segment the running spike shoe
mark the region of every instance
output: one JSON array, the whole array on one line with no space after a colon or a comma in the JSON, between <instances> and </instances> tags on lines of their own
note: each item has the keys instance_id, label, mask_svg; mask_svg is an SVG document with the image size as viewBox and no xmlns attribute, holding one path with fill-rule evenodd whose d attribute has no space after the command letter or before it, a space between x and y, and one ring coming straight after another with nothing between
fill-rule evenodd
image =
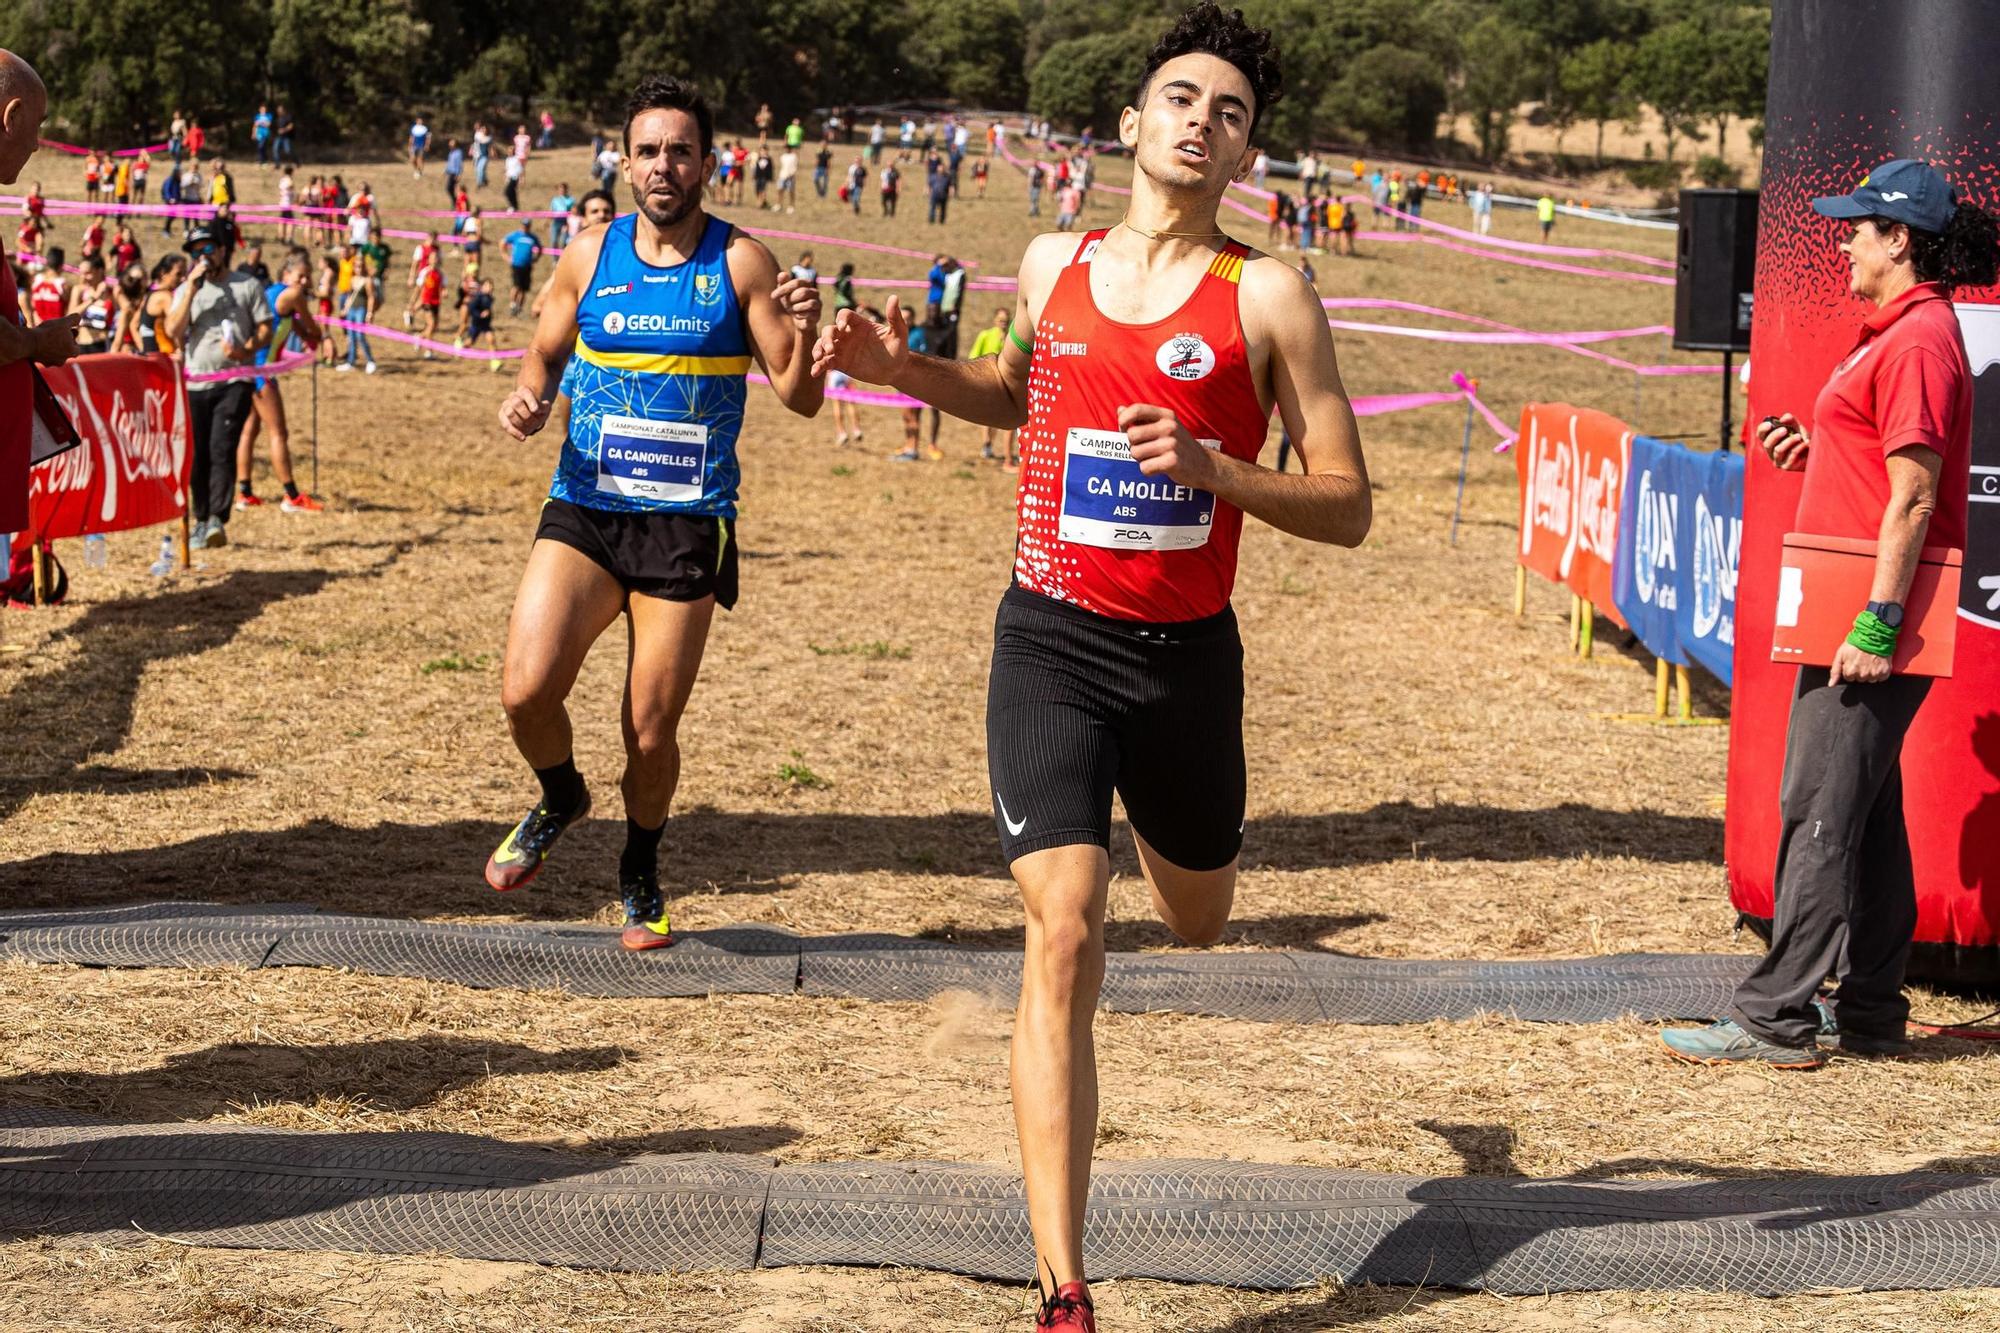
<instances>
[{"instance_id":1,"label":"running spike shoe","mask_svg":"<svg viewBox=\"0 0 2000 1333\"><path fill-rule=\"evenodd\" d=\"M1075 1330L1081 1333L1096 1333L1093 1305L1085 1281L1075 1281L1058 1286L1052 1295L1044 1296L1034 1324L1035 1329Z\"/></svg>"},{"instance_id":2,"label":"running spike shoe","mask_svg":"<svg viewBox=\"0 0 2000 1333\"><path fill-rule=\"evenodd\" d=\"M242 511L264 506L267 502L253 493L247 493L239 492L233 503L233 508L238 511Z\"/></svg>"},{"instance_id":3,"label":"running spike shoe","mask_svg":"<svg viewBox=\"0 0 2000 1333\"><path fill-rule=\"evenodd\" d=\"M485 870L485 879L494 890L505 892L523 887L535 878L559 837L570 827L588 816L591 804L587 789L579 809L567 815L554 812L539 803L507 836L491 856Z\"/></svg>"},{"instance_id":4,"label":"running spike shoe","mask_svg":"<svg viewBox=\"0 0 2000 1333\"><path fill-rule=\"evenodd\" d=\"M625 916L621 943L627 950L640 951L664 947L674 943L670 931L668 909L656 873L623 873L619 881Z\"/></svg>"},{"instance_id":5,"label":"running spike shoe","mask_svg":"<svg viewBox=\"0 0 2000 1333\"><path fill-rule=\"evenodd\" d=\"M301 492L295 497L287 495L280 503L281 510L286 513L323 513L323 505L311 495Z\"/></svg>"}]
</instances>

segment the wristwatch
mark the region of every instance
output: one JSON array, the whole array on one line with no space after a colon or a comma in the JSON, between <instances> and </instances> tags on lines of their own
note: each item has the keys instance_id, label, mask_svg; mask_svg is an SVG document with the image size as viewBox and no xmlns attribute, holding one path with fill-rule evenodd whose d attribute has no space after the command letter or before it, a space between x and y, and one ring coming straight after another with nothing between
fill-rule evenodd
<instances>
[{"instance_id":1,"label":"wristwatch","mask_svg":"<svg viewBox=\"0 0 2000 1333\"><path fill-rule=\"evenodd\" d=\"M1866 611L1872 614L1884 624L1892 630L1900 629L1904 618L1904 608L1900 603L1871 601L1866 606Z\"/></svg>"}]
</instances>

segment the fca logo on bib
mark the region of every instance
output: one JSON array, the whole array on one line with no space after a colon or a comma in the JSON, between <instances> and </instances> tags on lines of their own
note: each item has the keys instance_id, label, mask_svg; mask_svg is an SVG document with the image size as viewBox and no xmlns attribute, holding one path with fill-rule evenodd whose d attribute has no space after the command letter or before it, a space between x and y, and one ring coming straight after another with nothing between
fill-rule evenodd
<instances>
[{"instance_id":1,"label":"fca logo on bib","mask_svg":"<svg viewBox=\"0 0 2000 1333\"><path fill-rule=\"evenodd\" d=\"M1161 345L1156 356L1156 363L1161 371L1170 377L1183 381L1198 380L1208 375L1214 368L1216 360L1213 350L1199 333L1175 334Z\"/></svg>"}]
</instances>

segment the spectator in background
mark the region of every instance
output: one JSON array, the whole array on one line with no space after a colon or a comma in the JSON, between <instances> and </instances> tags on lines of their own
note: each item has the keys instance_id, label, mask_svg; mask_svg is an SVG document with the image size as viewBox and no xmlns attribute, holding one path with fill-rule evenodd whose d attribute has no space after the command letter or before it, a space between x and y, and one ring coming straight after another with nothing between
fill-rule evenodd
<instances>
[{"instance_id":1,"label":"spectator in background","mask_svg":"<svg viewBox=\"0 0 2000 1333\"><path fill-rule=\"evenodd\" d=\"M830 172L834 154L830 135L816 151L813 181L817 197L823 200L828 195Z\"/></svg>"},{"instance_id":2,"label":"spectator in background","mask_svg":"<svg viewBox=\"0 0 2000 1333\"><path fill-rule=\"evenodd\" d=\"M777 207L788 213L796 213L796 178L800 158L797 149L788 145L779 156L777 182Z\"/></svg>"},{"instance_id":3,"label":"spectator in background","mask_svg":"<svg viewBox=\"0 0 2000 1333\"><path fill-rule=\"evenodd\" d=\"M576 208L576 199L571 194L567 182L562 182L550 200L549 209L559 215L550 221L550 249L559 248L565 245L569 236L570 216Z\"/></svg>"},{"instance_id":4,"label":"spectator in background","mask_svg":"<svg viewBox=\"0 0 2000 1333\"><path fill-rule=\"evenodd\" d=\"M191 119L186 136L186 149L189 160L198 163L200 156L206 145L206 133L198 119Z\"/></svg>"},{"instance_id":5,"label":"spectator in background","mask_svg":"<svg viewBox=\"0 0 2000 1333\"><path fill-rule=\"evenodd\" d=\"M145 204L147 194L146 183L152 165L149 151L142 146L133 159L131 176L132 202L136 204Z\"/></svg>"},{"instance_id":6,"label":"spectator in background","mask_svg":"<svg viewBox=\"0 0 2000 1333\"><path fill-rule=\"evenodd\" d=\"M465 151L457 137L449 137L447 141L447 151L444 168L444 183L449 207L455 205L459 190L459 185L465 169Z\"/></svg>"},{"instance_id":7,"label":"spectator in background","mask_svg":"<svg viewBox=\"0 0 2000 1333\"><path fill-rule=\"evenodd\" d=\"M32 434L33 364L59 365L78 354L75 319L63 315L28 328L24 323L14 264L0 264L0 532L18 532L27 526L28 475ZM0 185L13 185L36 147L47 108L47 91L33 67L14 53L0 48Z\"/></svg>"},{"instance_id":8,"label":"spectator in background","mask_svg":"<svg viewBox=\"0 0 2000 1333\"><path fill-rule=\"evenodd\" d=\"M486 187L488 171L493 141L493 136L484 122L478 122L475 126L472 142L472 153L475 176L475 187L482 189Z\"/></svg>"},{"instance_id":9,"label":"spectator in background","mask_svg":"<svg viewBox=\"0 0 2000 1333\"><path fill-rule=\"evenodd\" d=\"M508 252L512 274L512 287L510 299L510 315L518 317L533 289L533 270L536 259L541 252L541 245L530 224L524 220L503 240Z\"/></svg>"},{"instance_id":10,"label":"spectator in background","mask_svg":"<svg viewBox=\"0 0 2000 1333\"><path fill-rule=\"evenodd\" d=\"M422 179L431 132L422 115L417 115L414 119L408 134L409 157L414 179Z\"/></svg>"},{"instance_id":11,"label":"spectator in background","mask_svg":"<svg viewBox=\"0 0 2000 1333\"><path fill-rule=\"evenodd\" d=\"M1537 216L1543 241L1548 241L1551 236L1556 214L1556 204L1551 194L1545 189L1538 198L1536 204Z\"/></svg>"},{"instance_id":12,"label":"spectator in background","mask_svg":"<svg viewBox=\"0 0 2000 1333\"><path fill-rule=\"evenodd\" d=\"M264 291L253 276L231 270L228 238L203 224L189 231L183 247L194 262L168 313L165 332L170 341L183 348L185 368L198 374L251 363L269 339L273 320ZM252 385L246 378L221 381L195 381L187 384L194 449L190 496L194 527L190 544L197 549L224 546L235 493L237 447L252 406Z\"/></svg>"},{"instance_id":13,"label":"spectator in background","mask_svg":"<svg viewBox=\"0 0 2000 1333\"><path fill-rule=\"evenodd\" d=\"M880 172L880 193L882 216L887 217L894 217L896 210L901 172L896 162L891 160Z\"/></svg>"},{"instance_id":14,"label":"spectator in background","mask_svg":"<svg viewBox=\"0 0 2000 1333\"><path fill-rule=\"evenodd\" d=\"M294 161L295 119L282 103L276 107L274 118L274 160L279 162Z\"/></svg>"},{"instance_id":15,"label":"spectator in background","mask_svg":"<svg viewBox=\"0 0 2000 1333\"><path fill-rule=\"evenodd\" d=\"M551 111L545 107L540 114L540 134L535 146L542 150L554 149L555 119Z\"/></svg>"},{"instance_id":16,"label":"spectator in background","mask_svg":"<svg viewBox=\"0 0 2000 1333\"><path fill-rule=\"evenodd\" d=\"M257 164L261 170L267 169L272 163L271 144L273 135L274 119L267 105L260 105L258 112L253 120L252 132L256 153Z\"/></svg>"},{"instance_id":17,"label":"spectator in background","mask_svg":"<svg viewBox=\"0 0 2000 1333\"><path fill-rule=\"evenodd\" d=\"M504 192L508 210L513 213L520 210L519 191L524 177L525 165L525 155L509 155L504 164L505 176L505 187Z\"/></svg>"},{"instance_id":18,"label":"spectator in background","mask_svg":"<svg viewBox=\"0 0 2000 1333\"><path fill-rule=\"evenodd\" d=\"M1480 235L1490 235L1493 200L1493 186L1489 181L1473 188L1468 197L1470 207L1474 217L1476 233Z\"/></svg>"},{"instance_id":19,"label":"spectator in background","mask_svg":"<svg viewBox=\"0 0 2000 1333\"><path fill-rule=\"evenodd\" d=\"M996 311L993 321L979 331L968 353L968 359L976 360L1000 354L1012 319L1012 310L1004 307ZM1018 466L1015 454L1015 431L986 426L983 430L983 444L982 455L983 459L1001 461L1003 468L1012 472ZM998 457L993 446L996 432L1004 436L1004 459Z\"/></svg>"},{"instance_id":20,"label":"spectator in background","mask_svg":"<svg viewBox=\"0 0 2000 1333\"><path fill-rule=\"evenodd\" d=\"M595 173L599 187L608 193L615 191L617 184L621 155L615 141L607 140L597 156L595 164Z\"/></svg>"},{"instance_id":21,"label":"spectator in background","mask_svg":"<svg viewBox=\"0 0 2000 1333\"><path fill-rule=\"evenodd\" d=\"M531 137L525 124L518 124L512 142L513 151L512 156L516 157L524 164L528 159L531 151L532 143Z\"/></svg>"},{"instance_id":22,"label":"spectator in background","mask_svg":"<svg viewBox=\"0 0 2000 1333\"><path fill-rule=\"evenodd\" d=\"M168 134L168 149L173 163L177 169L186 151L186 136L188 129L188 122L182 109L176 108L171 119Z\"/></svg>"},{"instance_id":23,"label":"spectator in background","mask_svg":"<svg viewBox=\"0 0 2000 1333\"><path fill-rule=\"evenodd\" d=\"M1076 224L1083 204L1083 190L1072 181L1060 187L1058 194L1058 213L1057 224L1060 231L1068 231Z\"/></svg>"},{"instance_id":24,"label":"spectator in background","mask_svg":"<svg viewBox=\"0 0 2000 1333\"><path fill-rule=\"evenodd\" d=\"M834 310L835 314L844 309L858 308L858 304L854 288L855 266L852 262L844 262L839 269L833 285L834 293Z\"/></svg>"},{"instance_id":25,"label":"spectator in background","mask_svg":"<svg viewBox=\"0 0 2000 1333\"><path fill-rule=\"evenodd\" d=\"M1040 203L1045 184L1046 174L1042 163L1037 160L1031 163L1028 174L1028 217L1040 217Z\"/></svg>"},{"instance_id":26,"label":"spectator in background","mask_svg":"<svg viewBox=\"0 0 2000 1333\"><path fill-rule=\"evenodd\" d=\"M161 183L160 202L168 207L178 207L183 201L181 190L182 175L179 167L170 163ZM173 212L168 212L163 220L163 233L170 236L174 233L176 218Z\"/></svg>"},{"instance_id":27,"label":"spectator in background","mask_svg":"<svg viewBox=\"0 0 2000 1333\"><path fill-rule=\"evenodd\" d=\"M857 216L861 213L862 199L866 189L867 172L859 155L848 169L842 199L851 206L852 212Z\"/></svg>"}]
</instances>

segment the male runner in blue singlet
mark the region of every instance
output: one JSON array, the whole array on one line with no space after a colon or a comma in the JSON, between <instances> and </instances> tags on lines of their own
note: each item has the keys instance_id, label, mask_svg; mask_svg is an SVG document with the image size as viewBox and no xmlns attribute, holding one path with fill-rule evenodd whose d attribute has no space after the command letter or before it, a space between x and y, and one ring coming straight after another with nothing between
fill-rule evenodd
<instances>
[{"instance_id":1,"label":"male runner in blue singlet","mask_svg":"<svg viewBox=\"0 0 2000 1333\"><path fill-rule=\"evenodd\" d=\"M629 656L624 698L626 844L618 867L628 949L669 944L668 915L657 872L658 849L679 774L677 727L696 677L715 605L733 606L737 592L737 440L753 358L787 408L810 418L822 404L822 385L809 366L821 306L815 285L785 277L767 248L702 209L703 182L714 172L711 110L690 84L656 76L641 84L628 103L622 171L639 211L574 238L562 255L515 389L498 409L501 426L518 441L541 430L559 393L568 399L566 437L510 622L502 699L516 744L541 780L542 796L489 859L485 878L495 890L516 889L533 879L559 835L590 811L590 797L574 763L566 700L590 645L622 614L629 619Z\"/></svg>"}]
</instances>

